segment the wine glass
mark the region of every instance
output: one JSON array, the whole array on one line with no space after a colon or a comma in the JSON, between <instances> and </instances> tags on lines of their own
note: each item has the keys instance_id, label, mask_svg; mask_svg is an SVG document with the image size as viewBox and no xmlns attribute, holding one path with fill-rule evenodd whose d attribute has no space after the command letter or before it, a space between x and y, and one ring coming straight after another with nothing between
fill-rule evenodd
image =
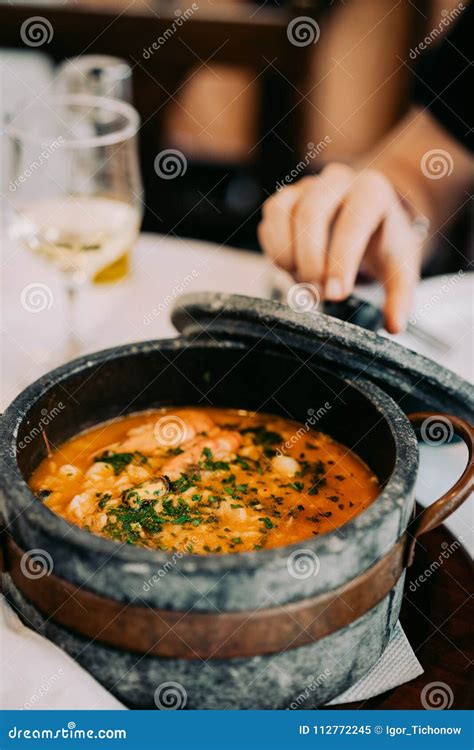
<instances>
[{"instance_id":1,"label":"wine glass","mask_svg":"<svg viewBox=\"0 0 474 750\"><path fill-rule=\"evenodd\" d=\"M120 260L129 250L138 236L142 214L142 190L137 151L138 112L129 104L118 100L84 94L67 94L46 97L27 103L9 118L6 128L12 148L9 202L13 210L12 235L27 247L53 263L61 272L68 301L68 340L65 354L69 358L77 355L80 349L74 313L78 289L104 268Z\"/></svg>"},{"instance_id":2,"label":"wine glass","mask_svg":"<svg viewBox=\"0 0 474 750\"><path fill-rule=\"evenodd\" d=\"M118 99L131 103L132 99L132 69L128 62L122 58L98 54L83 54L65 61L58 67L52 91L57 94L90 94L96 96ZM120 259L100 270L94 277L93 281L97 284L113 282L127 277L129 266L129 253L125 253Z\"/></svg>"},{"instance_id":3,"label":"wine glass","mask_svg":"<svg viewBox=\"0 0 474 750\"><path fill-rule=\"evenodd\" d=\"M132 69L126 60L108 55L94 54L84 54L77 57L68 59L59 66L54 84L55 93L64 94L71 94L84 93L118 99L128 102L132 101Z\"/></svg>"}]
</instances>

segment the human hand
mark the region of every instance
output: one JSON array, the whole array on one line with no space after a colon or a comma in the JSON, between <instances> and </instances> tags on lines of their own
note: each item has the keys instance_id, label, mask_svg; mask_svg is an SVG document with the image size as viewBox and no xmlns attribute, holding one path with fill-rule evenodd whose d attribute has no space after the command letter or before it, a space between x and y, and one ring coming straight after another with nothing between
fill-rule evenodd
<instances>
[{"instance_id":1,"label":"human hand","mask_svg":"<svg viewBox=\"0 0 474 750\"><path fill-rule=\"evenodd\" d=\"M263 206L263 218L258 230L260 244L272 261L293 274L297 280L315 284L324 299L336 301L346 298L352 290L360 267L384 286L385 294L384 314L386 329L394 334L405 327L410 311L414 291L419 277L422 260L423 241L413 227L411 218L390 181L382 172L371 169L357 171L343 164L333 163L325 167L318 176L304 178L295 184L284 188L270 197Z\"/></svg>"}]
</instances>

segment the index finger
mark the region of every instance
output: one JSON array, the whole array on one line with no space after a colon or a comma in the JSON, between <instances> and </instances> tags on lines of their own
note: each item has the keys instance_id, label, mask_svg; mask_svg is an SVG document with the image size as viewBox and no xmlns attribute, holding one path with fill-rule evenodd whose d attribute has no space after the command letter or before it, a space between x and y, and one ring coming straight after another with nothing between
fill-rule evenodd
<instances>
[{"instance_id":1,"label":"index finger","mask_svg":"<svg viewBox=\"0 0 474 750\"><path fill-rule=\"evenodd\" d=\"M303 281L311 281L321 285L324 275L331 224L341 204L342 199L349 189L354 178L354 171L349 167L342 164L331 164L323 170L321 174L312 180L301 193L293 214L293 238L298 276Z\"/></svg>"}]
</instances>

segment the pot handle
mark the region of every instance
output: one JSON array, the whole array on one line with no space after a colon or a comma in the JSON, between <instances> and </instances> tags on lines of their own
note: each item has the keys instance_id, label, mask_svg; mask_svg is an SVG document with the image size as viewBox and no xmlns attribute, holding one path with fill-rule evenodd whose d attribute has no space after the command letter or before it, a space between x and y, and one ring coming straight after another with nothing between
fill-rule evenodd
<instances>
[{"instance_id":1,"label":"pot handle","mask_svg":"<svg viewBox=\"0 0 474 750\"><path fill-rule=\"evenodd\" d=\"M449 441L454 434L462 438L468 449L469 455L467 464L461 476L453 486L441 497L419 514L409 527L410 540L407 551L407 565L411 565L414 555L414 550L417 539L422 535L436 528L458 508L460 507L474 489L474 428L465 420L454 415L438 414L434 412L417 412L408 415L409 420L414 428L420 430L422 436L428 443L441 445Z\"/></svg>"}]
</instances>

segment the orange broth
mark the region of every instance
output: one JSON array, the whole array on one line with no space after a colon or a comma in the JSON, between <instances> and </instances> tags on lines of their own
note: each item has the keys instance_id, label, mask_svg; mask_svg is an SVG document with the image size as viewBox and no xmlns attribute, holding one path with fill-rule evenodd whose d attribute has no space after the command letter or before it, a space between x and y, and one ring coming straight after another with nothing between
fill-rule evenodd
<instances>
[{"instance_id":1,"label":"orange broth","mask_svg":"<svg viewBox=\"0 0 474 750\"><path fill-rule=\"evenodd\" d=\"M149 548L201 554L239 552L277 547L304 540L340 527L367 507L378 495L380 488L376 477L356 454L326 435L300 423L278 416L241 410L192 407L148 411L103 423L66 441L41 462L30 478L30 488L45 505L68 521L101 536Z\"/></svg>"}]
</instances>

